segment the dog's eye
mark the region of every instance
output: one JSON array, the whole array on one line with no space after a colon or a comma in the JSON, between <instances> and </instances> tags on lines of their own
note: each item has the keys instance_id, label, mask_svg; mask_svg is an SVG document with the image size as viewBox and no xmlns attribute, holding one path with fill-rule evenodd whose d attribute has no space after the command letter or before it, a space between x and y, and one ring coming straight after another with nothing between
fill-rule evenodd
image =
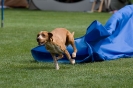
<instances>
[{"instance_id":1,"label":"dog's eye","mask_svg":"<svg viewBox=\"0 0 133 88\"><path fill-rule=\"evenodd\" d=\"M45 37L44 33L43 35L42 33L42 37Z\"/></svg>"},{"instance_id":2,"label":"dog's eye","mask_svg":"<svg viewBox=\"0 0 133 88\"><path fill-rule=\"evenodd\" d=\"M37 34L37 37L39 37L39 34Z\"/></svg>"}]
</instances>

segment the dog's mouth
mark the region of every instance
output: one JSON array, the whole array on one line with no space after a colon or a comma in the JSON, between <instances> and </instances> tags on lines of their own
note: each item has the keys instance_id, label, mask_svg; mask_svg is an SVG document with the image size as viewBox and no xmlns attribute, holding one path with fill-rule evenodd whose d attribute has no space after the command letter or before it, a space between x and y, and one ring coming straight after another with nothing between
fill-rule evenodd
<instances>
[{"instance_id":1,"label":"dog's mouth","mask_svg":"<svg viewBox=\"0 0 133 88\"><path fill-rule=\"evenodd\" d=\"M38 45L44 45L46 43L42 42L38 42Z\"/></svg>"}]
</instances>

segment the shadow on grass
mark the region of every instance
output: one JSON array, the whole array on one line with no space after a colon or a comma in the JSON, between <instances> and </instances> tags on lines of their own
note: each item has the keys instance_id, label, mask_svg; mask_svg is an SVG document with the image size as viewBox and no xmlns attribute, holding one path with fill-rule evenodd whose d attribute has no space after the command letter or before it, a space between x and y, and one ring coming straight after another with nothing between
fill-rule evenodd
<instances>
[{"instance_id":1,"label":"shadow on grass","mask_svg":"<svg viewBox=\"0 0 133 88\"><path fill-rule=\"evenodd\" d=\"M32 63L26 67L23 67L23 69L30 70L35 70L46 69L44 70L54 69L55 71L54 63L52 62L45 62L47 63L43 62L39 62L34 60L31 60L28 62ZM60 69L70 69L72 65L68 63L59 63Z\"/></svg>"},{"instance_id":2,"label":"shadow on grass","mask_svg":"<svg viewBox=\"0 0 133 88\"><path fill-rule=\"evenodd\" d=\"M30 60L31 63L40 63L38 61L34 60Z\"/></svg>"},{"instance_id":3,"label":"shadow on grass","mask_svg":"<svg viewBox=\"0 0 133 88\"><path fill-rule=\"evenodd\" d=\"M46 70L50 69L54 69L54 67L47 66L43 67L45 66L33 66L35 67L31 66L33 67L26 67L23 69L30 70L35 70L46 69L44 70L48 69Z\"/></svg>"}]
</instances>

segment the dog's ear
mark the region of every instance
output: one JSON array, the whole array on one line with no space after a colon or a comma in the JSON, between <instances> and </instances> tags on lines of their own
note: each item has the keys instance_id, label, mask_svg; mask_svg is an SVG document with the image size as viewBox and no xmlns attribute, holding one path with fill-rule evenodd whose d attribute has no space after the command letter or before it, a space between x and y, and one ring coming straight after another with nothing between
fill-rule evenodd
<instances>
[{"instance_id":1,"label":"dog's ear","mask_svg":"<svg viewBox=\"0 0 133 88\"><path fill-rule=\"evenodd\" d=\"M53 34L49 32L48 34L49 38L52 38Z\"/></svg>"},{"instance_id":2,"label":"dog's ear","mask_svg":"<svg viewBox=\"0 0 133 88\"><path fill-rule=\"evenodd\" d=\"M53 34L49 32L48 34L49 38L49 40L51 40L53 35Z\"/></svg>"}]
</instances>

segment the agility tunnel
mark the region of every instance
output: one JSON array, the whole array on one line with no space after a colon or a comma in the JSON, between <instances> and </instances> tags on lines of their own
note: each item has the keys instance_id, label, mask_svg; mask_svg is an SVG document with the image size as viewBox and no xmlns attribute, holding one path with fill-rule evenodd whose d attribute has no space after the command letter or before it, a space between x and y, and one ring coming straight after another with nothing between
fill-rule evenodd
<instances>
[{"instance_id":1,"label":"agility tunnel","mask_svg":"<svg viewBox=\"0 0 133 88\"><path fill-rule=\"evenodd\" d=\"M75 39L75 43L78 50L77 55L77 56L75 59L77 63L91 62L100 61L115 60L121 58L129 58L133 57L133 5L127 5L112 15L108 20L104 26L98 21L97 20L93 21L91 25L87 28L86 33L84 36L80 37ZM36 61L48 62L52 62L53 60L50 54L45 48L44 46L37 46L31 50L33 57ZM73 50L71 46L68 46L67 48L71 55ZM67 58L65 57L62 59L58 61L64 62L68 62Z\"/></svg>"}]
</instances>

